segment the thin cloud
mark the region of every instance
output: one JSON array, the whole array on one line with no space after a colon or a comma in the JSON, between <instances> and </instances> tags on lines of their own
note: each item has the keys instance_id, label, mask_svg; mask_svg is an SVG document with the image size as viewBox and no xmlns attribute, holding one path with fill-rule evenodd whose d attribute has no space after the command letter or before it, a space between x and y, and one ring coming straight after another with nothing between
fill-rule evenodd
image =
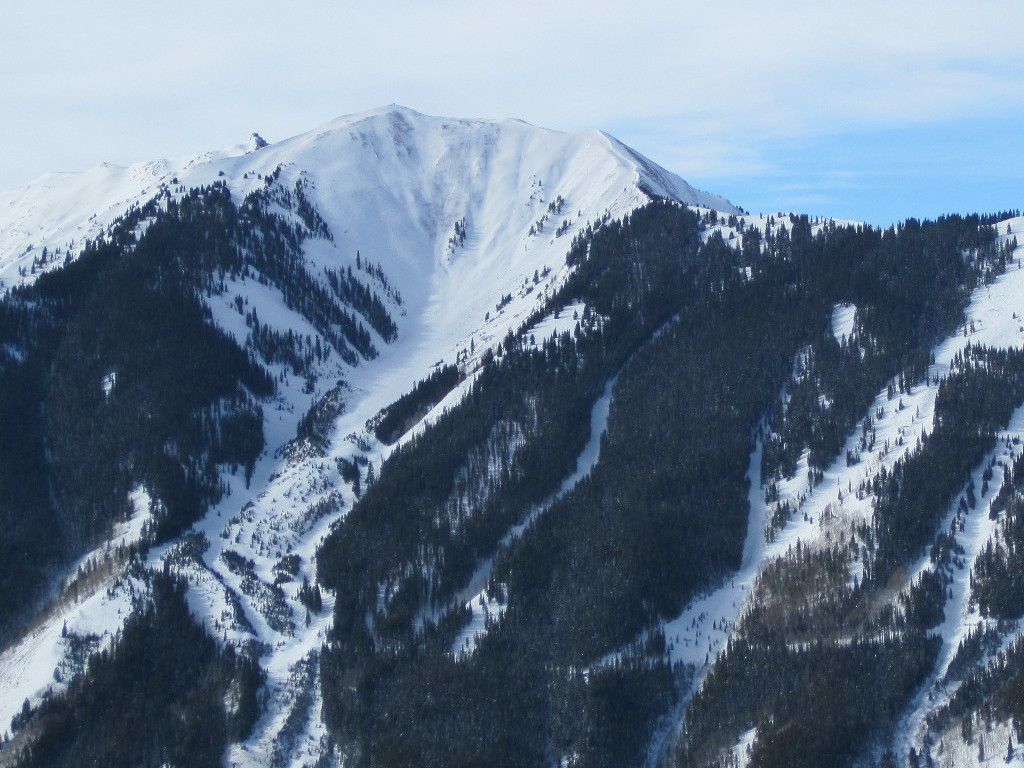
<instances>
[{"instance_id":1,"label":"thin cloud","mask_svg":"<svg viewBox=\"0 0 1024 768\"><path fill-rule=\"evenodd\" d=\"M1024 101L1024 59L1015 38L999 31L1022 26L1024 8L997 2L864 2L856 4L792 0L768 7L750 0L735 0L727 10L707 3L639 2L628 7L603 0L556 3L434 2L330 3L299 0L285 15L279 5L261 1L210 3L189 0L144 8L128 2L20 4L0 29L0 97L10 118L0 125L0 139L12 155L0 170L0 183L6 186L50 170L85 167L106 160L123 163L202 150L231 143L257 129L272 140L285 138L339 115L398 101L428 113L473 117L514 117L562 130L606 129L677 172L711 178L777 171L773 145L779 141L946 120L976 113L1012 115Z\"/></svg>"}]
</instances>

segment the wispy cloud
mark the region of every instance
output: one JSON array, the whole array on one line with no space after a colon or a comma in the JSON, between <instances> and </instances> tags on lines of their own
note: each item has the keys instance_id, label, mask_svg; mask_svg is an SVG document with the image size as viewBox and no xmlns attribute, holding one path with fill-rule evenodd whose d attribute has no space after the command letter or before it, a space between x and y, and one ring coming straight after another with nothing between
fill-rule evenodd
<instances>
[{"instance_id":1,"label":"wispy cloud","mask_svg":"<svg viewBox=\"0 0 1024 768\"><path fill-rule=\"evenodd\" d=\"M118 0L88 4L65 2L15 5L0 29L0 102L6 106L0 141L8 150L0 184L14 183L49 170L86 167L102 160L125 162L201 150L234 142L253 129L280 140L339 115L395 101L429 113L476 117L519 117L534 123L568 130L604 128L677 172L709 180L778 176L784 181L792 170L781 156L798 143L944 123L986 114L993 121L1020 118L1024 110L1024 55L1012 31L1024 25L1024 5L982 0L976 2L867 0L857 3L787 0L769 6L748 0L728 4L640 0L628 6L607 0L500 3L489 0L391 1L364 3L299 0L287 8L261 0L209 3L193 0L145 6Z\"/></svg>"}]
</instances>

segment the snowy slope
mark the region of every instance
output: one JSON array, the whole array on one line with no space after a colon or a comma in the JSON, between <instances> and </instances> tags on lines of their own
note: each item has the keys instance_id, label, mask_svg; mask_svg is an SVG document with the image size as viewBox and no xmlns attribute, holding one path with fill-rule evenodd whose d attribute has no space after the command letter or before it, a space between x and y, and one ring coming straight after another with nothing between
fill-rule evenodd
<instances>
[{"instance_id":1,"label":"snowy slope","mask_svg":"<svg viewBox=\"0 0 1024 768\"><path fill-rule=\"evenodd\" d=\"M267 707L251 738L228 754L230 765L292 764L316 754L324 731L316 698L301 692L316 687L317 655L328 630L334 596L324 593L322 610L309 615L297 596L304 577L314 582L314 555L321 539L356 499L352 488L340 478L338 460L358 460L377 468L392 448L377 443L366 423L441 362L460 362L471 375L477 358L522 324L566 278L565 257L574 236L593 222L621 217L656 195L730 214L741 212L724 199L700 192L603 133L567 134L535 128L519 121L468 121L428 117L400 107L390 107L336 120L316 130L270 146L254 135L247 144L185 160L147 163L125 168L103 165L81 174L51 174L19 189L0 192L0 279L4 288L27 282L73 257L132 205L144 203L164 190L177 197L198 186L224 181L237 203L272 177L286 190L300 183L333 236L306 240L303 251L310 275L350 267L385 299L399 330L392 345L373 337L381 356L353 368L335 357L319 366L320 382L312 393L280 364L267 367L279 382L279 396L265 408L266 449L249 482L227 472L223 479L231 493L194 527L190 537L150 552L150 566L174 570L189 581L189 607L219 640L261 647L261 664L267 673ZM4 723L53 685L69 644L64 634L98 637L92 648L105 646L127 617L137 585L115 571L92 583L92 593L58 600L37 629L0 655L0 722ZM258 309L261 322L273 328L316 334L274 288L241 279L207 300L216 322L242 342L247 330L232 301L236 294ZM341 377L347 382L338 393L344 405L325 456L283 451L295 435L300 416ZM537 340L572 326L570 314L575 307L534 327ZM456 400L471 377L435 409L435 415ZM282 582L281 564L291 557L297 571ZM597 458L581 457L581 475ZM290 759L280 750L290 743L297 750Z\"/></svg>"},{"instance_id":2,"label":"snowy slope","mask_svg":"<svg viewBox=\"0 0 1024 768\"><path fill-rule=\"evenodd\" d=\"M692 601L678 617L663 624L672 661L695 669L691 688L651 744L647 765L654 765L663 757L694 693L699 689L737 628L742 626L744 610L758 598L758 576L765 566L791 553L799 545L814 550L847 539L855 526L872 519L874 495L854 496L847 490L892 469L934 425L935 404L941 380L949 374L953 359L970 344L998 348L1024 348L1024 325L1021 320L1021 298L1024 294L1024 247L1017 247L1007 271L992 283L976 289L965 314L964 331L948 338L936 347L928 381L917 382L904 396L894 400L885 389L879 392L864 418L874 420L876 447L851 466L845 459L847 450L856 451L861 427L854 430L832 465L815 486L809 483L806 451L793 477L781 485L778 500L770 503L761 480L761 443L759 439L749 462L750 514L741 567L727 582ZM943 621L933 632L943 640L938 664L899 724L892 751L904 760L912 747L921 750L926 715L948 701L957 688L942 681L961 641L980 626L996 627L996 620L982 618L976 604L971 604L971 576L976 557L994 534L998 518L988 515L1000 484L994 483L975 509L958 516L956 501L951 503L938 530L950 529L954 518L961 523L955 541L964 549L962 566L953 572ZM1009 465L1019 456L1024 439L1024 409L1018 409L998 436L996 447L973 471L971 482L981 488L984 469L997 461ZM978 757L978 747L965 745L958 733L946 733L948 752L939 764L955 766L1003 763L1009 724L996 722L990 742L1003 748L989 754L988 762ZM838 304L833 310L831 328L838 339L852 332L857 307ZM788 503L796 510L787 525L768 538L774 505ZM740 766L744 765L757 730L738 734L733 754ZM907 585L925 570L933 569L928 552L907 575ZM1024 226L1024 217L998 223L998 233ZM861 579L863 564L854 561L850 574ZM1020 629L1013 629L1003 643L1019 636ZM1012 239L1010 234L999 235L1000 246ZM1021 765L1024 757L1020 755L1012 764Z\"/></svg>"},{"instance_id":3,"label":"snowy slope","mask_svg":"<svg viewBox=\"0 0 1024 768\"><path fill-rule=\"evenodd\" d=\"M702 192L601 132L573 134L540 129L517 120L489 121L429 117L397 105L334 120L315 130L269 146L254 134L247 143L188 159L142 163L126 168L102 165L83 173L49 174L24 187L0 191L0 287L30 282L39 271L59 266L133 204L146 202L164 188L174 192L223 180L238 202L278 168L284 188L305 180L308 195L333 232L333 242L310 243L306 253L312 266L354 267L356 256L381 266L404 301L404 317L397 319L404 357L415 355L418 379L434 362L495 344L525 319L541 295L555 286L573 235L604 217L619 218L654 195L729 213L741 212L722 197ZM409 388L403 365L389 389L396 397ZM550 272L550 279L534 284L534 273ZM373 373L374 387L381 387L379 369ZM38 263L45 247L48 261ZM456 237L457 221L465 236Z\"/></svg>"},{"instance_id":4,"label":"snowy slope","mask_svg":"<svg viewBox=\"0 0 1024 768\"><path fill-rule=\"evenodd\" d=\"M405 263L425 257L414 238L426 235L428 246L445 246L456 218L471 214L480 245L508 242L506 235L528 230L533 210L520 210L513 204L544 203L561 193L575 210L591 211L633 206L643 198L640 187L652 194L734 213L737 209L721 197L694 190L690 185L601 132L570 134L536 128L520 121L471 121L429 117L396 105L334 120L315 130L269 146L256 133L245 143L195 157L139 163L126 168L104 163L82 173L50 173L24 186L0 191L0 275L8 285L19 281L17 267L28 266L43 247L77 250L84 238L94 237L133 203L149 199L163 186L196 186L223 179L239 198L261 183L253 174L269 174L280 164L329 184L318 197L326 216L333 212L345 233L338 246L356 244L371 250L401 250Z\"/></svg>"},{"instance_id":5,"label":"snowy slope","mask_svg":"<svg viewBox=\"0 0 1024 768\"><path fill-rule=\"evenodd\" d=\"M737 248L751 227L764 235L780 225L785 214L751 217L718 196L702 193L603 133L564 134L517 122L440 119L393 106L333 121L316 130L270 146L255 135L245 144L193 158L46 176L20 189L0 191L0 287L15 286L65 262L127 209L166 190L175 197L196 186L224 181L237 203L273 176L284 191L301 184L332 236L305 240L303 255L311 275L350 267L385 300L399 329L393 344L373 336L380 356L351 367L335 356L320 364L312 392L282 364L267 366L279 384L278 396L264 407L267 448L248 483L239 474L223 474L230 492L186 537L150 552L149 566L172 570L189 581L189 608L220 641L257 649L267 677L265 710L250 738L229 748L227 765L312 765L322 753L326 732L320 713L318 652L327 640L335 596L325 590L320 610L307 610L299 595L304 578L315 583L314 555L325 535L356 501L356 489L340 475L344 461L361 468L364 479L395 449L376 440L367 423L441 363L459 363L467 378L397 444L422 431L472 385L477 359L524 323L566 279L565 256L574 236L593 222L620 218L656 195L743 218L740 223L721 217L704 231L705 239L718 233ZM952 337L936 349L932 380L918 384L896 404L883 388L865 416L875 419L879 448L851 467L840 457L815 485L808 484L806 456L778 498L797 509L787 526L766 537L776 502L767 501L760 475L760 444L750 457L750 516L741 567L728 581L698 598L663 626L669 660L692 672L691 694L698 690L756 595L761 570L797 544L817 548L844 536L872 515L872 499L845 492L893 465L931 427L939 379L968 342L1004 347L1024 345L1019 296L1024 295L1021 248L1010 271L974 294L968 313L971 333ZM83 563L99 560L119 542L137 539L150 502L144 488L136 490L136 517L109 543L75 566L65 589L19 643L0 651L0 728L47 689L60 689L77 668L71 647L107 648L144 586L124 574L121 562L91 577ZM995 530L987 509L993 492L969 515L958 537L967 564L948 594L939 665L903 718L893 750L902 756L921 744L924 715L950 694L941 679L962 638L983 621L970 603L970 564ZM224 293L206 297L216 322L241 342L248 331L233 298L241 296L270 328L317 334L273 286L239 278ZM483 591L492 563L486 560L458 597L474 614L451 648L456 658L470 658L486 628L505 609ZM326 451L288 450L300 417L340 379L338 412ZM566 493L596 465L611 403L612 381L592 411L591 438L558 493ZM670 747L690 699L685 696L649 745L648 763L655 765ZM586 307L576 303L530 327L538 343L552 334L570 330ZM831 317L831 331L839 340L853 333L859 311L855 305L836 305ZM757 729L736 735L735 757L741 765ZM1024 439L1024 413L1018 412L1000 437ZM510 530L503 545L547 509L552 497ZM1018 452L1001 444L991 458L1010 462ZM960 764L975 758L955 743L951 750ZM1024 219L999 224L1019 231ZM924 557L910 578L930 567ZM857 429L845 447L857 447Z\"/></svg>"}]
</instances>

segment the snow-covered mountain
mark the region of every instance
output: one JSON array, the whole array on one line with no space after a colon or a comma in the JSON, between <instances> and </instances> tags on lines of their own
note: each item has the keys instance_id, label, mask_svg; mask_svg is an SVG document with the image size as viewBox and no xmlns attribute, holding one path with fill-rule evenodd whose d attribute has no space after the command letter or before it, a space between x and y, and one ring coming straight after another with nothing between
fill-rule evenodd
<instances>
[{"instance_id":1,"label":"snow-covered mountain","mask_svg":"<svg viewBox=\"0 0 1024 768\"><path fill-rule=\"evenodd\" d=\"M466 220L469 251L485 256L485 267L513 270L540 246L551 241L553 232L565 221L569 235L606 212L616 217L655 196L738 214L738 209L719 196L699 191L604 133L569 134L537 128L517 120L491 121L435 118L396 105L337 119L317 129L272 145L255 134L245 143L190 158L139 163L126 168L103 164L81 173L50 173L24 186L0 191L0 278L10 287L31 278L32 260L44 248L75 252L86 239L94 238L130 206L150 199L162 188L197 187L223 179L239 201L280 165L284 180L306 178L313 184L312 200L335 231L335 246L344 256L360 248L372 259L382 255L420 279L453 258L449 243L456 221ZM527 232L547 214L544 232L527 240ZM566 202L556 215L547 207L560 196Z\"/></svg>"},{"instance_id":2,"label":"snow-covered mountain","mask_svg":"<svg viewBox=\"0 0 1024 768\"><path fill-rule=\"evenodd\" d=\"M732 214L740 211L723 198L699 191L603 133L569 134L537 128L517 120L481 121L435 118L394 106L335 120L311 132L271 145L256 135L234 147L178 161L160 160L123 168L104 164L83 173L49 174L23 187L0 192L0 282L6 289L33 284L39 277L76 261L86 244L109 234L125 214L159 197L159 210L198 187L224 183L236 203L267 187L301 188L330 231L330 238L309 238L301 252L308 271L356 269L390 309L399 332L391 345L374 334L381 356L356 368L331 356L316 369L322 382L311 392L288 378L288 366L270 363L268 367L283 383L266 423L267 447L250 484L227 475L231 495L196 526L212 546L203 559L181 562L175 545L152 552L149 562L156 565L171 558L190 581L189 605L215 635L241 643L259 641L274 649L262 662L267 673L268 711L247 744L232 752L231 764L261 764L281 749L280 731L294 706L296 670L310 668L329 624L331 597L308 628L288 617L267 620L266 599L286 614L304 609L286 606L259 581L273 585L283 556L299 556L301 565L284 597L292 602L301 575L314 580L313 559L321 538L355 496L338 475L338 460L356 459L378 465L389 449L367 432L367 422L441 364L459 363L467 370L549 298L569 274L564 261L573 238L604 221L619 219L655 196ZM115 569L87 595L45 614L45 619L0 656L0 722L8 723L29 702L67 682L55 669L74 669L66 636L91 638L90 651L106 647L127 616L140 585ZM257 309L264 326L317 333L278 291L244 278L206 300L218 325L243 342L247 331L235 306L236 297ZM337 380L345 380L343 415L331 432L339 438L325 456L290 461L282 451L295 436L299 419ZM154 500L142 485L131 496L135 514L94 552L84 553L60 582L71 583L114 547L140 540ZM247 577L220 555L227 549L254 564L256 579ZM545 321L540 330L549 335L573 327L569 315ZM108 397L117 385L113 373L101 383ZM436 408L455 401L472 379ZM145 218L135 230L141 237L150 220ZM318 504L332 512L311 514Z\"/></svg>"},{"instance_id":3,"label":"snow-covered mountain","mask_svg":"<svg viewBox=\"0 0 1024 768\"><path fill-rule=\"evenodd\" d=\"M435 118L394 106L348 117L275 145L259 138L201 157L50 175L0 196L0 423L13 425L0 453L0 519L11 533L0 575L0 733L11 723L13 741L0 747L0 765L69 764L91 745L138 764L317 765L886 765L1024 763L1018 743L1024 582L1013 576L1024 511L1024 385L1020 219L949 218L882 233L866 226L781 213L755 217L689 184L603 133L564 134L518 122ZM128 707L152 726L119 732L95 708Z\"/></svg>"},{"instance_id":4,"label":"snow-covered mountain","mask_svg":"<svg viewBox=\"0 0 1024 768\"><path fill-rule=\"evenodd\" d=\"M189 189L224 181L236 202L262 186L275 171L284 187L303 181L309 198L330 229L333 241L308 243L304 255L315 266L347 267L359 259L383 266L402 301L398 322L402 368L388 394L396 398L440 360L451 362L460 350L485 350L518 326L563 277L565 254L573 237L602 220L618 219L655 196L736 215L741 211L724 198L699 190L602 132L570 134L535 127L518 120L490 121L437 118L396 105L337 119L317 129L272 145L255 134L242 144L183 160L146 162L124 168L104 164L82 173L49 174L23 187L0 191L0 286L19 286L75 257L85 242L101 235L116 218L165 190L179 196ZM541 284L532 282L534 273L549 275ZM381 373L374 372L374 388L380 388Z\"/></svg>"}]
</instances>

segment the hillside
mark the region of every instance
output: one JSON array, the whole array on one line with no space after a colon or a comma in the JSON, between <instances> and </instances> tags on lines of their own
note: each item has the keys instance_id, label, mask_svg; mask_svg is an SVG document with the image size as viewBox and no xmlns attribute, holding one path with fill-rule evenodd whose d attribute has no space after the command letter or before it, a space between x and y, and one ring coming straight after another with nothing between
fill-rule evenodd
<instances>
[{"instance_id":1,"label":"hillside","mask_svg":"<svg viewBox=\"0 0 1024 768\"><path fill-rule=\"evenodd\" d=\"M690 185L604 134L558 134L521 123L440 119L392 107L342 119L276 145L259 140L196 158L54 176L0 194L0 417L10 430L0 457L0 520L8 533L0 559L0 723L12 725L0 764L419 765L962 765L1020 756L1021 592L1018 563L1023 386L1020 218L956 216L886 230L780 212L756 217ZM118 726L105 712L136 711L153 727Z\"/></svg>"}]
</instances>

